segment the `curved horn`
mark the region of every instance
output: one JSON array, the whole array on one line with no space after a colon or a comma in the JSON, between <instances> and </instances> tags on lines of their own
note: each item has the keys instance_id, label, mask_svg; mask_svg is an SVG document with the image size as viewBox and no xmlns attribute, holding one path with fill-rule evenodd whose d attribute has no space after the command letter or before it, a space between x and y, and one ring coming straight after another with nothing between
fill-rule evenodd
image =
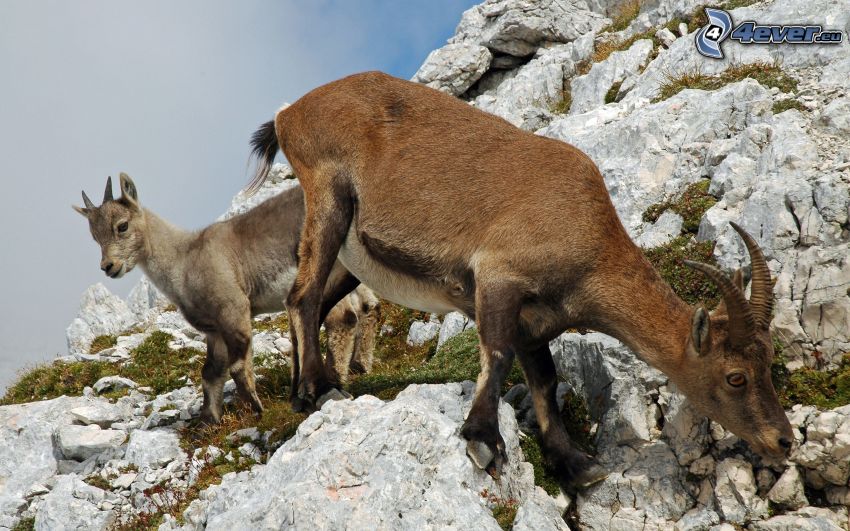
<instances>
[{"instance_id":1,"label":"curved horn","mask_svg":"<svg viewBox=\"0 0 850 531\"><path fill-rule=\"evenodd\" d=\"M770 272L765 258L760 248L754 239L736 223L730 221L730 224L743 240L750 256L752 275L751 296L749 302L750 307L759 326L763 328L768 328L772 317L773 295L773 287Z\"/></svg>"},{"instance_id":2,"label":"curved horn","mask_svg":"<svg viewBox=\"0 0 850 531\"><path fill-rule=\"evenodd\" d=\"M93 203L89 198L83 190L82 192L82 196L84 203L84 204L87 209L92 209L92 210L96 209L95 205Z\"/></svg>"},{"instance_id":3,"label":"curved horn","mask_svg":"<svg viewBox=\"0 0 850 531\"><path fill-rule=\"evenodd\" d=\"M732 281L718 269L710 265L688 260L684 260L685 265L702 272L717 285L724 299L728 315L729 337L733 346L743 345L752 341L755 329L753 314L743 293L734 285Z\"/></svg>"},{"instance_id":4,"label":"curved horn","mask_svg":"<svg viewBox=\"0 0 850 531\"><path fill-rule=\"evenodd\" d=\"M111 175L107 180L103 199L103 203L113 200L113 191L112 186Z\"/></svg>"}]
</instances>

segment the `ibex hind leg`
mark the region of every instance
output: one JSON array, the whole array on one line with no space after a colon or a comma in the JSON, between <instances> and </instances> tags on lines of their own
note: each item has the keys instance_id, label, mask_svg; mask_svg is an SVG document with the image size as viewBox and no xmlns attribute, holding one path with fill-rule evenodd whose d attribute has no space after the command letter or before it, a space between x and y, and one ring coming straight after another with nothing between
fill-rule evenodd
<instances>
[{"instance_id":1,"label":"ibex hind leg","mask_svg":"<svg viewBox=\"0 0 850 531\"><path fill-rule=\"evenodd\" d=\"M548 345L544 345L535 351L524 353L519 353L518 357L530 390L541 433L545 456L560 479L570 491L585 488L605 478L607 474L590 456L578 449L573 445L567 432L557 406L556 395L557 382L555 365Z\"/></svg>"},{"instance_id":2,"label":"ibex hind leg","mask_svg":"<svg viewBox=\"0 0 850 531\"><path fill-rule=\"evenodd\" d=\"M300 370L300 375L293 407L315 409L318 399L336 387L326 373L319 346L319 326L322 310L323 292L352 219L353 207L348 187L332 175L320 175L318 171L299 171L303 183L309 183L314 187L311 195L309 186L305 186L305 194L308 207L299 249L299 267L295 282L286 301L286 305L290 316L290 329L297 341ZM304 172L309 172L312 179L305 179Z\"/></svg>"},{"instance_id":3,"label":"ibex hind leg","mask_svg":"<svg viewBox=\"0 0 850 531\"><path fill-rule=\"evenodd\" d=\"M460 433L468 440L467 453L476 465L486 470L497 479L507 458L504 441L499 430L498 409L502 386L513 362L517 340L517 322L521 305L522 292L510 286L491 287L479 284L476 288L476 313L480 342L481 371L478 377L474 401Z\"/></svg>"}]
</instances>

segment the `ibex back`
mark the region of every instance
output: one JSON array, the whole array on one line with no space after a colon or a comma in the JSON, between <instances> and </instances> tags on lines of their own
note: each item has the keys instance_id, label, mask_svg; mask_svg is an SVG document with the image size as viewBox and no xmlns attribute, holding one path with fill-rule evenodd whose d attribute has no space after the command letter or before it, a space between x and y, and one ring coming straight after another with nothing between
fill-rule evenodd
<instances>
[{"instance_id":1,"label":"ibex back","mask_svg":"<svg viewBox=\"0 0 850 531\"><path fill-rule=\"evenodd\" d=\"M482 368L473 405L462 430L471 457L480 466L501 465L505 447L498 428L497 409L501 384L516 355L529 383L547 454L565 479L580 487L603 475L589 457L573 448L555 405L556 373L548 342L569 327L588 327L618 338L670 377L700 410L746 440L760 453L779 457L789 450L794 436L771 382L772 343L768 332L772 300L770 275L757 244L740 229L753 263L753 300L744 298L740 272L733 280L708 265L694 264L720 286L725 302L713 312L687 306L658 275L622 227L595 163L572 145L528 133L438 91L379 73L363 73L317 88L278 114L254 135L254 152L262 159L254 186L261 182L279 144L304 188L307 211L299 252L299 270L287 303L298 340L302 371L299 394L311 402L331 387L320 363L317 329L322 288L337 256L348 270L386 299L425 311L459 310L478 322Z\"/></svg>"}]
</instances>

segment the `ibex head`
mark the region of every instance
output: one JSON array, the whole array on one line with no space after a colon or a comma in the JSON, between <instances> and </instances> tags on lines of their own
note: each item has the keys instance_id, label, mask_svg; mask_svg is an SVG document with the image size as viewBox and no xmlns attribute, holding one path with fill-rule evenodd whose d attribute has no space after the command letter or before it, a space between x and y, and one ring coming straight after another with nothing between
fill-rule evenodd
<instances>
[{"instance_id":1,"label":"ibex head","mask_svg":"<svg viewBox=\"0 0 850 531\"><path fill-rule=\"evenodd\" d=\"M744 293L743 275L740 269L730 278L715 267L686 260L687 265L704 273L718 286L723 298L720 306L709 314L704 308L698 307L693 314L690 333L681 370L675 379L692 403L703 413L748 442L761 455L774 458L783 457L790 451L794 438L790 424L776 394L771 377L771 364L775 353L769 331L773 298L773 284L765 258L753 238L733 222L733 227L743 239L751 259L752 278L751 297L747 300Z\"/></svg>"},{"instance_id":2,"label":"ibex head","mask_svg":"<svg viewBox=\"0 0 850 531\"><path fill-rule=\"evenodd\" d=\"M120 173L121 198L113 200L111 176L107 181L102 204L97 208L83 190L82 195L85 207L72 206L74 209L88 219L91 233L94 239L101 247L102 255L101 268L110 278L119 278L134 268L145 248L147 232L144 213L138 201L137 190L132 180L124 173Z\"/></svg>"}]
</instances>

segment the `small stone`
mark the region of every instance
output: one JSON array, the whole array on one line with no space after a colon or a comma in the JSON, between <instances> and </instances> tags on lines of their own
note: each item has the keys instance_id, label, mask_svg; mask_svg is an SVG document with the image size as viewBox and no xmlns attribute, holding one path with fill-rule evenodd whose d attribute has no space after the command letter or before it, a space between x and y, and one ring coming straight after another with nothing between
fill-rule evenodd
<instances>
[{"instance_id":1,"label":"small stone","mask_svg":"<svg viewBox=\"0 0 850 531\"><path fill-rule=\"evenodd\" d=\"M95 392L99 394L107 390L135 389L139 385L130 379L118 376L107 376L99 379L93 386Z\"/></svg>"},{"instance_id":2,"label":"small stone","mask_svg":"<svg viewBox=\"0 0 850 531\"><path fill-rule=\"evenodd\" d=\"M803 479L796 465L790 465L780 477L768 493L767 497L770 501L788 508L796 510L808 504L804 489Z\"/></svg>"}]
</instances>

